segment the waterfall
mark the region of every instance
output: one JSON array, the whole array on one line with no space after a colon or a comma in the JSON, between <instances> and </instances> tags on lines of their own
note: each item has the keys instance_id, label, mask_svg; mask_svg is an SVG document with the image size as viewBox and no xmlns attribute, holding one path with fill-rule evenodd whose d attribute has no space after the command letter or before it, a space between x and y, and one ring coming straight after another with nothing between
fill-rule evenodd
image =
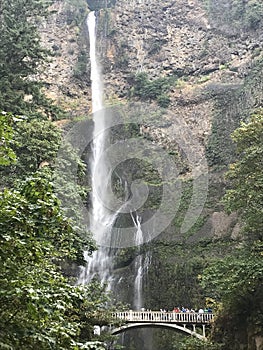
<instances>
[{"instance_id":1,"label":"waterfall","mask_svg":"<svg viewBox=\"0 0 263 350\"><path fill-rule=\"evenodd\" d=\"M136 258L135 263L135 270L136 274L134 282L134 289L133 308L136 310L141 310L141 308L145 307L143 298L144 292L143 288L145 284L145 279L147 275L150 264L151 259L150 254L151 253L147 252L145 257L142 255L140 255Z\"/></svg>"},{"instance_id":2,"label":"waterfall","mask_svg":"<svg viewBox=\"0 0 263 350\"><path fill-rule=\"evenodd\" d=\"M91 163L91 178L92 192L91 196L92 212L90 225L90 229L97 242L102 242L104 237L109 233L115 219L116 213L112 213L107 207L107 179L109 175L109 167L101 158L105 149L108 134L106 130L106 124L105 111L103 107L103 86L100 68L96 54L96 17L94 12L90 12L87 18L87 24L89 33L90 49L91 78L92 100L92 109L94 125ZM102 283L107 282L108 284L111 274L110 268L112 265L112 256L110 253L110 248L101 247L93 253L91 258L88 254L84 253L85 260L87 261L87 266L81 269L79 283L88 283L93 277L98 276Z\"/></svg>"},{"instance_id":3,"label":"waterfall","mask_svg":"<svg viewBox=\"0 0 263 350\"><path fill-rule=\"evenodd\" d=\"M135 278L134 287L134 295L133 306L134 310L140 310L143 306L143 289L142 291L143 283L143 270L142 261L142 257L141 255L137 257L135 263L135 270L137 270L137 273Z\"/></svg>"},{"instance_id":4,"label":"waterfall","mask_svg":"<svg viewBox=\"0 0 263 350\"><path fill-rule=\"evenodd\" d=\"M135 262L135 271L137 271L137 273L135 277L134 286L134 295L133 306L136 310L140 310L142 307L142 293L143 273L143 267L142 265L143 261L141 253L140 255L136 257ZM138 246L142 244L143 240L143 234L141 228L141 219L137 214L135 219L131 214L135 227L137 228L136 235L136 245Z\"/></svg>"},{"instance_id":5,"label":"waterfall","mask_svg":"<svg viewBox=\"0 0 263 350\"><path fill-rule=\"evenodd\" d=\"M106 128L106 124L105 111L103 107L103 86L100 69L96 55L96 20L95 13L91 12L88 16L87 21L89 31L90 45L91 78L92 98L92 108L94 125L92 151L91 168L92 201L92 211L91 230L95 238L101 242L106 232L113 224L115 216L106 206L107 200L107 179L109 175L109 168L105 161L101 160L106 146L106 142L108 134Z\"/></svg>"},{"instance_id":6,"label":"waterfall","mask_svg":"<svg viewBox=\"0 0 263 350\"><path fill-rule=\"evenodd\" d=\"M97 60L96 53L96 17L94 12L90 12L87 18L87 24L89 33L90 49L91 76L92 88L92 113L103 110L103 84L102 84L100 68ZM99 125L94 125L97 126Z\"/></svg>"},{"instance_id":7,"label":"waterfall","mask_svg":"<svg viewBox=\"0 0 263 350\"><path fill-rule=\"evenodd\" d=\"M139 310L144 306L143 303L143 289L144 277L147 273L150 262L150 256L148 252L145 257L141 254L138 255L135 260L134 269L136 273L135 275L134 286L134 290L133 307L135 310ZM143 242L143 233L141 227L141 218L137 214L135 218L131 215L133 221L136 228L136 246L140 246Z\"/></svg>"},{"instance_id":8,"label":"waterfall","mask_svg":"<svg viewBox=\"0 0 263 350\"><path fill-rule=\"evenodd\" d=\"M111 170L110 165L103 156L108 145L109 135L107 131L107 118L103 103L103 86L100 67L96 54L96 17L94 11L87 16L87 24L89 33L90 51L91 77L92 101L92 110L94 123L92 149L92 155L90 160L91 170L91 184L92 188L91 199L91 203L92 209L90 223L90 229L96 241L99 242L99 249L90 256L85 251L84 256L87 263L86 267L81 268L79 279L79 284L84 284L89 283L96 275L102 283L106 283L110 291L112 289L114 280L113 275L113 260L116 249L108 247L102 246L101 243L106 242L110 242L109 238L111 234L111 230L119 213L124 206L129 196L128 183L119 176L120 185L123 185L125 197L123 206L120 205L119 209L112 211L109 209L111 200L110 193L108 186L110 182ZM133 306L137 309L142 308L143 298L143 278L148 265L148 260L140 254L135 260L135 266L134 295ZM141 226L141 218L136 214L134 217L132 212L131 215L136 233L136 238L135 242L136 246L140 246L143 242L143 234Z\"/></svg>"}]
</instances>

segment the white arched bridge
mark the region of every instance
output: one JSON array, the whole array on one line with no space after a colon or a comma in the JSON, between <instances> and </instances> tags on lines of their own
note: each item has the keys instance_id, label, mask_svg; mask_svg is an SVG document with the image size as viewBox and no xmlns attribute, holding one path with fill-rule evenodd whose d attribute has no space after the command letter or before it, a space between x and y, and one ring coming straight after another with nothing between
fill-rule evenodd
<instances>
[{"instance_id":1,"label":"white arched bridge","mask_svg":"<svg viewBox=\"0 0 263 350\"><path fill-rule=\"evenodd\" d=\"M148 311L136 311L131 310L127 311L121 312L116 312L112 314L113 318L121 321L121 326L110 329L112 334L117 334L132 328L151 327L163 327L172 329L186 333L186 334L194 336L205 341L206 337L206 332L205 334L206 327L210 325L214 317L212 313L179 312ZM201 328L198 332L197 328Z\"/></svg>"}]
</instances>

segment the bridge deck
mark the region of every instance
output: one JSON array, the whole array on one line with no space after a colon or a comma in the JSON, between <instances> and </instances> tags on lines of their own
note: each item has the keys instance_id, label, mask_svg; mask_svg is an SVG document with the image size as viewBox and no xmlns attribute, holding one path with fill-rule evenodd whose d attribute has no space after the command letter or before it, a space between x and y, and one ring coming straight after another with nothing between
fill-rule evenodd
<instances>
[{"instance_id":1,"label":"bridge deck","mask_svg":"<svg viewBox=\"0 0 263 350\"><path fill-rule=\"evenodd\" d=\"M154 323L159 322L189 324L209 324L214 316L212 313L203 313L181 312L180 313L174 312L148 311L135 311L129 310L131 311L119 312L113 313L113 317L130 323L133 322L145 322L150 323L148 322Z\"/></svg>"}]
</instances>

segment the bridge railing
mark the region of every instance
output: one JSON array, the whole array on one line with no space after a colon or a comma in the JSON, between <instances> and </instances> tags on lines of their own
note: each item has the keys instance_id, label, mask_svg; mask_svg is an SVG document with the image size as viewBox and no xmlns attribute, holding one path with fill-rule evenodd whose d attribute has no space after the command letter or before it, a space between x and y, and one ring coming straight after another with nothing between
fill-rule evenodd
<instances>
[{"instance_id":1,"label":"bridge railing","mask_svg":"<svg viewBox=\"0 0 263 350\"><path fill-rule=\"evenodd\" d=\"M210 323L214 316L212 313L204 313L182 312L178 313L176 312L172 312L150 311L137 311L129 310L131 311L117 312L113 313L112 317L128 322L164 322L173 323L194 324L192 323L206 324Z\"/></svg>"}]
</instances>

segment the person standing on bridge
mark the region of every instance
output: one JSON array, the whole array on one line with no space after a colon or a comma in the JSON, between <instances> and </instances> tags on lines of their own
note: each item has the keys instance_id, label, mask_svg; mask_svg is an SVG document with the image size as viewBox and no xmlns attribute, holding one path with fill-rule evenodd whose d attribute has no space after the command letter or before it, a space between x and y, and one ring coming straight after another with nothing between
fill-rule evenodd
<instances>
[{"instance_id":1,"label":"person standing on bridge","mask_svg":"<svg viewBox=\"0 0 263 350\"><path fill-rule=\"evenodd\" d=\"M180 312L180 308L178 307L174 307L173 312L179 313Z\"/></svg>"}]
</instances>

